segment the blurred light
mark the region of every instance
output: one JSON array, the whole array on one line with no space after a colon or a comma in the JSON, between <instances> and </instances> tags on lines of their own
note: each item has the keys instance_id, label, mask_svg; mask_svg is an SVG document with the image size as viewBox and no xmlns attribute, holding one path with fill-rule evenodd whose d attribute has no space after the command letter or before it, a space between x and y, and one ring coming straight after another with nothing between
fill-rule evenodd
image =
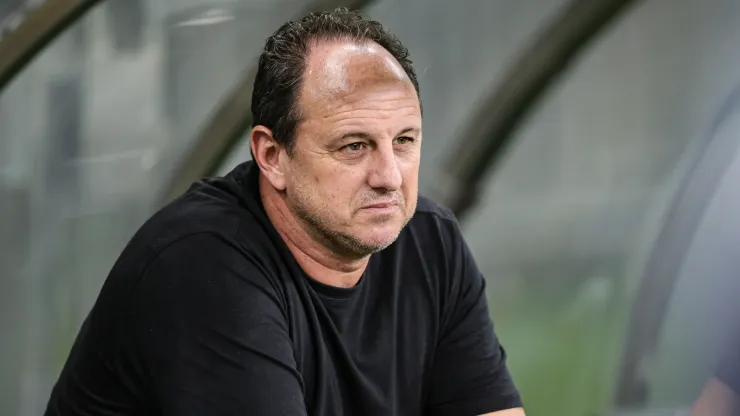
<instances>
[{"instance_id":1,"label":"blurred light","mask_svg":"<svg viewBox=\"0 0 740 416\"><path fill-rule=\"evenodd\" d=\"M201 26L212 25L234 20L235 17L230 13L225 10L221 9L213 9L203 13L202 15L186 21L178 23L176 26L184 27L185 26Z\"/></svg>"}]
</instances>

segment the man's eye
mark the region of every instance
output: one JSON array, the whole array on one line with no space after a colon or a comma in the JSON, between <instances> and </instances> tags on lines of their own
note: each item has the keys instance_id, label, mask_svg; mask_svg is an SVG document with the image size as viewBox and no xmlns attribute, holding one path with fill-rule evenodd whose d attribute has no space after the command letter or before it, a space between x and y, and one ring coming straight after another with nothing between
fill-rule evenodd
<instances>
[{"instance_id":1,"label":"man's eye","mask_svg":"<svg viewBox=\"0 0 740 416\"><path fill-rule=\"evenodd\" d=\"M363 149L364 148L364 144L359 142L355 143L352 143L348 145L345 146L345 149L351 151L359 151Z\"/></svg>"},{"instance_id":2,"label":"man's eye","mask_svg":"<svg viewBox=\"0 0 740 416\"><path fill-rule=\"evenodd\" d=\"M395 139L396 143L403 145L406 144L414 140L412 138L403 136L404 137L399 137Z\"/></svg>"}]
</instances>

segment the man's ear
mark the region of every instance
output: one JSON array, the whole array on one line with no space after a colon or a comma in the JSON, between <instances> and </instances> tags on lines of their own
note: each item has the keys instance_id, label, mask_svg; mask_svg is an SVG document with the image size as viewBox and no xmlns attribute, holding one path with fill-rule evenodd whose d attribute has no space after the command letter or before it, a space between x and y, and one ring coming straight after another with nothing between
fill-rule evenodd
<instances>
[{"instance_id":1,"label":"man's ear","mask_svg":"<svg viewBox=\"0 0 740 416\"><path fill-rule=\"evenodd\" d=\"M263 176L279 191L285 190L286 186L285 181L284 166L281 162L281 158L287 157L283 148L274 138L272 132L269 128L261 125L257 125L252 128L250 139L250 147L255 162L259 167Z\"/></svg>"}]
</instances>

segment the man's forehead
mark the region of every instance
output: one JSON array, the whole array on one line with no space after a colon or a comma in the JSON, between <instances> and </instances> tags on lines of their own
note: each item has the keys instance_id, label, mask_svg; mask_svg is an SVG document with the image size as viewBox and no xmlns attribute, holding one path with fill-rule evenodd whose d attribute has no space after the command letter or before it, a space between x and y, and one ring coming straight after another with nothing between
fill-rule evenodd
<instances>
[{"instance_id":1,"label":"man's forehead","mask_svg":"<svg viewBox=\"0 0 740 416\"><path fill-rule=\"evenodd\" d=\"M379 45L371 41L339 40L321 40L313 43L309 51L303 85L310 93L322 95L336 93L342 94L356 89L384 83L411 83L407 75L399 63L389 52Z\"/></svg>"}]
</instances>

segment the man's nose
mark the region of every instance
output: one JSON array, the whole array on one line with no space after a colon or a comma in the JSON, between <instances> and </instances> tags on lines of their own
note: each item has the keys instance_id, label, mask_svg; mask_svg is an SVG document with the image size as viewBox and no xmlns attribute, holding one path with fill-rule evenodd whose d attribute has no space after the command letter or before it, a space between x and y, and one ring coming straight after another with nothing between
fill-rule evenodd
<instances>
[{"instance_id":1,"label":"man's nose","mask_svg":"<svg viewBox=\"0 0 740 416\"><path fill-rule=\"evenodd\" d=\"M394 151L392 144L380 146L373 150L372 164L368 180L370 186L376 189L381 188L390 191L394 191L400 189L402 182L402 176L397 157Z\"/></svg>"}]
</instances>

